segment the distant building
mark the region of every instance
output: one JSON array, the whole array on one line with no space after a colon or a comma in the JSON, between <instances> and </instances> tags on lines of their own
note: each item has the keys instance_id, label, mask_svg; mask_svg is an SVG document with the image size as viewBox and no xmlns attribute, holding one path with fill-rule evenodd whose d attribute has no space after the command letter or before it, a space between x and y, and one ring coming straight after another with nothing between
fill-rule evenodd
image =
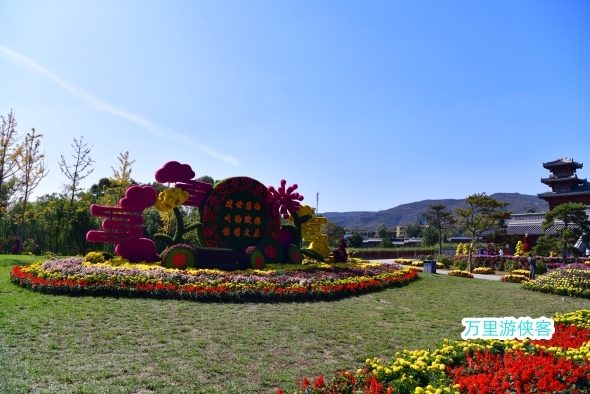
<instances>
[{"instance_id":1,"label":"distant building","mask_svg":"<svg viewBox=\"0 0 590 394\"><path fill-rule=\"evenodd\" d=\"M587 213L590 218L590 183L585 179L579 179L576 174L576 170L582 168L583 164L575 162L573 159L562 158L551 162L543 163L543 167L549 170L552 174L547 178L542 178L541 182L551 187L553 191L538 194L538 197L548 202L550 211L560 204L568 202L579 202L587 205ZM558 222L552 227L545 232L542 228L542 222L544 222L545 212L540 213L528 213L512 214L507 223L506 230L508 236L517 236L511 239L522 237L522 241L526 237L529 244L534 245L539 236L551 233L564 225ZM509 245L512 250L514 245Z\"/></svg>"},{"instance_id":2,"label":"distant building","mask_svg":"<svg viewBox=\"0 0 590 394\"><path fill-rule=\"evenodd\" d=\"M381 243L382 242L382 238L366 238L368 239L364 239L362 245L363 248L374 248L378 247Z\"/></svg>"}]
</instances>

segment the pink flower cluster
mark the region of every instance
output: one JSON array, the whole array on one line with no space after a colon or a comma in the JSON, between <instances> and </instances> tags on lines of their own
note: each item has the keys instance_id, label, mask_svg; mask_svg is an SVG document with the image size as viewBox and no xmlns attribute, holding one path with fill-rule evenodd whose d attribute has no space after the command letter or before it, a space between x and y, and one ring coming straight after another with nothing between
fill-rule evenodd
<instances>
[{"instance_id":1,"label":"pink flower cluster","mask_svg":"<svg viewBox=\"0 0 590 394\"><path fill-rule=\"evenodd\" d=\"M268 189L272 196L267 199L267 204L272 204L272 214L275 216L281 214L283 218L288 219L289 213L293 214L300 210L300 202L305 198L297 192L293 192L297 189L298 185L294 184L285 189L286 184L286 180L281 180L281 185L278 190L271 186Z\"/></svg>"}]
</instances>

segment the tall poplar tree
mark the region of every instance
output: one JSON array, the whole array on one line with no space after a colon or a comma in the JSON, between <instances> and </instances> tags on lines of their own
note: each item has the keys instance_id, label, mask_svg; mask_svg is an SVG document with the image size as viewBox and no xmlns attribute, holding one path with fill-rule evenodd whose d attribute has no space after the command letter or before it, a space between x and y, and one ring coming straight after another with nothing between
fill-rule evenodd
<instances>
[{"instance_id":1,"label":"tall poplar tree","mask_svg":"<svg viewBox=\"0 0 590 394\"><path fill-rule=\"evenodd\" d=\"M19 185L20 193L20 201L22 204L22 210L19 225L19 244L18 253L21 253L22 251L27 210L27 204L32 193L39 183L48 173L48 171L44 164L44 154L40 152L42 134L37 134L33 127L30 133L27 133L25 139L18 149L18 153L16 157L21 181Z\"/></svg>"},{"instance_id":2,"label":"tall poplar tree","mask_svg":"<svg viewBox=\"0 0 590 394\"><path fill-rule=\"evenodd\" d=\"M0 116L1 121L0 128L0 218L4 215L16 191L16 174L18 170L18 164L16 159L19 149L17 145L18 133L16 130L17 123L12 110L6 117Z\"/></svg>"}]
</instances>

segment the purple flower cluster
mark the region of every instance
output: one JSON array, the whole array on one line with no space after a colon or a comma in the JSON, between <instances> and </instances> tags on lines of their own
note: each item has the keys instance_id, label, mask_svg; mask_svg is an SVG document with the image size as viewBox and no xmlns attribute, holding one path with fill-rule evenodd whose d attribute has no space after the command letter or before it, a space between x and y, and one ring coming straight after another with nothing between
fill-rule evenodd
<instances>
[{"instance_id":1,"label":"purple flower cluster","mask_svg":"<svg viewBox=\"0 0 590 394\"><path fill-rule=\"evenodd\" d=\"M174 270L157 267L146 269L123 267L113 267L101 265L83 265L83 258L52 259L45 261L41 266L42 270L51 273L60 272L63 279L74 275L80 278L86 277L98 277L103 280L115 280L131 277L142 278L147 282L152 281L160 281L166 283L184 284L199 283L214 284L229 283L244 284L263 283L276 285L303 284L316 283L321 280L327 282L362 276L369 277L395 272L405 268L396 264L390 264L349 267L344 266L318 267L304 267L300 270L280 270L269 271L265 273L260 271L228 272L209 270Z\"/></svg>"}]
</instances>

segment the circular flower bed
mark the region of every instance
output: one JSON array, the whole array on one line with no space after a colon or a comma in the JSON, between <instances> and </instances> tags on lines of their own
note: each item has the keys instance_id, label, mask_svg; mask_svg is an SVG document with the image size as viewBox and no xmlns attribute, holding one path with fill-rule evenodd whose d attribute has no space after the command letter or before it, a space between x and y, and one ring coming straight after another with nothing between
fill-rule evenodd
<instances>
[{"instance_id":1,"label":"circular flower bed","mask_svg":"<svg viewBox=\"0 0 590 394\"><path fill-rule=\"evenodd\" d=\"M237 302L256 301L260 302L330 300L356 295L391 287L402 286L416 279L418 270L393 264L372 263L355 259L347 263L290 265L279 264L269 265L263 270L227 271L190 268L186 270L171 269L151 264L132 264L119 261L96 264L86 262L81 258L54 259L25 266L15 266L11 271L11 278L13 282L30 289L47 293L57 294L144 297L222 302Z\"/></svg>"}]
</instances>

